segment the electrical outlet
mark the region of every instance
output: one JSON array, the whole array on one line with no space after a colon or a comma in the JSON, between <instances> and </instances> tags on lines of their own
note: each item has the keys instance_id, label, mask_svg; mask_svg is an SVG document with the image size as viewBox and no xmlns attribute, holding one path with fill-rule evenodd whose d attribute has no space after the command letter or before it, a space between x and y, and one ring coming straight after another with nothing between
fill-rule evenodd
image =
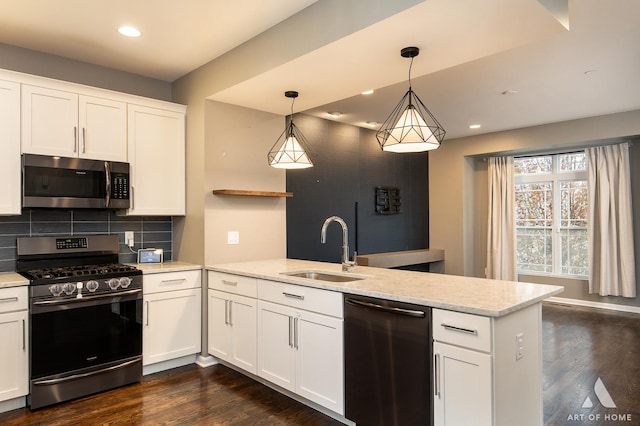
<instances>
[{"instance_id":1,"label":"electrical outlet","mask_svg":"<svg viewBox=\"0 0 640 426\"><path fill-rule=\"evenodd\" d=\"M515 335L516 347L516 353L515 351L516 357L516 361L520 359L524 356L524 337L523 333L519 333Z\"/></svg>"},{"instance_id":2,"label":"electrical outlet","mask_svg":"<svg viewBox=\"0 0 640 426\"><path fill-rule=\"evenodd\" d=\"M227 244L239 244L239 232L237 231L228 231L227 242Z\"/></svg>"},{"instance_id":3,"label":"electrical outlet","mask_svg":"<svg viewBox=\"0 0 640 426\"><path fill-rule=\"evenodd\" d=\"M129 247L133 247L134 245L134 231L125 231L125 242Z\"/></svg>"}]
</instances>

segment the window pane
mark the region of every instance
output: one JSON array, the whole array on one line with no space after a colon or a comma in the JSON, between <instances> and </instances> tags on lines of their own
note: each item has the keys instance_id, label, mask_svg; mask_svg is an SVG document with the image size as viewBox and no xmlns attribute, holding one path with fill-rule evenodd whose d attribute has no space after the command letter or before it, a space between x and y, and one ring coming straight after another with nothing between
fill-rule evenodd
<instances>
[{"instance_id":1,"label":"window pane","mask_svg":"<svg viewBox=\"0 0 640 426\"><path fill-rule=\"evenodd\" d=\"M549 273L553 272L551 247L552 242L550 229L518 228L516 232L517 234L517 268L518 272L544 272Z\"/></svg>"},{"instance_id":2,"label":"window pane","mask_svg":"<svg viewBox=\"0 0 640 426\"><path fill-rule=\"evenodd\" d=\"M578 153L558 155L559 167L560 172L574 171L582 171L586 170L586 153L582 152Z\"/></svg>"},{"instance_id":3,"label":"window pane","mask_svg":"<svg viewBox=\"0 0 640 426\"><path fill-rule=\"evenodd\" d=\"M514 159L514 166L515 174L532 174L551 173L552 169L552 156L540 156L538 157L530 157L518 158Z\"/></svg>"},{"instance_id":4,"label":"window pane","mask_svg":"<svg viewBox=\"0 0 640 426\"><path fill-rule=\"evenodd\" d=\"M588 238L586 229L561 229L562 258L561 273L565 274L581 276L588 276L588 253L587 240Z\"/></svg>"},{"instance_id":5,"label":"window pane","mask_svg":"<svg viewBox=\"0 0 640 426\"><path fill-rule=\"evenodd\" d=\"M516 219L516 226L552 227L553 217L553 190L551 182L540 182L542 183L520 184L515 185Z\"/></svg>"},{"instance_id":6,"label":"window pane","mask_svg":"<svg viewBox=\"0 0 640 426\"><path fill-rule=\"evenodd\" d=\"M578 227L583 228L587 226L588 200L587 183L585 179L578 181L560 181L561 210L561 227Z\"/></svg>"}]
</instances>

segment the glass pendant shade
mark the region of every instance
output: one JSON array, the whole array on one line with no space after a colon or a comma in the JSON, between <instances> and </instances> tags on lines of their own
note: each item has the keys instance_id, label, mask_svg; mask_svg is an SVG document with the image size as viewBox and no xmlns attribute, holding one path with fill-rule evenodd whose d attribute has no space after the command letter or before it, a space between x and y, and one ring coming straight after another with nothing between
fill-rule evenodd
<instances>
[{"instance_id":1,"label":"glass pendant shade","mask_svg":"<svg viewBox=\"0 0 640 426\"><path fill-rule=\"evenodd\" d=\"M408 90L382 125L376 136L382 150L386 151L403 153L410 152L422 152L437 149L444 138L446 132L440 124L415 93L410 86ZM418 48L411 47L401 50L402 56L412 58L418 55Z\"/></svg>"},{"instance_id":2,"label":"glass pendant shade","mask_svg":"<svg viewBox=\"0 0 640 426\"><path fill-rule=\"evenodd\" d=\"M313 167L313 163L310 152L308 148L308 144L302 134L291 120L289 124L273 146L268 154L269 165L276 168L293 169L297 169Z\"/></svg>"}]
</instances>

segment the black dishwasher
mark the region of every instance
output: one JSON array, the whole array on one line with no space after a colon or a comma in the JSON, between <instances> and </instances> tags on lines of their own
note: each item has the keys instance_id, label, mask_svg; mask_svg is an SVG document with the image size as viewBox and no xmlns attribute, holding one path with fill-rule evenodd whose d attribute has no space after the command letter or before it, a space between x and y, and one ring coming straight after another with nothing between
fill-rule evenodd
<instances>
[{"instance_id":1,"label":"black dishwasher","mask_svg":"<svg viewBox=\"0 0 640 426\"><path fill-rule=\"evenodd\" d=\"M427 307L361 296L344 295L345 402L345 417L361 426L386 425L416 426L432 424L432 369L431 310Z\"/></svg>"}]
</instances>

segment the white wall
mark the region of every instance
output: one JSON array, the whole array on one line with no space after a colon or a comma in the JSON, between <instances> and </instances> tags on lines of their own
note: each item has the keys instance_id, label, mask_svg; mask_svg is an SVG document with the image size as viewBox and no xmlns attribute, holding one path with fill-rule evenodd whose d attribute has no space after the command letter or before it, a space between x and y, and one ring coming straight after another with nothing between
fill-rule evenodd
<instances>
[{"instance_id":1,"label":"white wall","mask_svg":"<svg viewBox=\"0 0 640 426\"><path fill-rule=\"evenodd\" d=\"M205 200L204 204L205 236L205 264L211 264L286 257L286 198L242 196L213 195L211 189L233 189L284 192L286 188L286 174L284 170L271 168L267 162L267 153L285 128L285 120L281 116L207 100L205 107ZM239 231L241 244L227 245L227 231Z\"/></svg>"}]
</instances>

